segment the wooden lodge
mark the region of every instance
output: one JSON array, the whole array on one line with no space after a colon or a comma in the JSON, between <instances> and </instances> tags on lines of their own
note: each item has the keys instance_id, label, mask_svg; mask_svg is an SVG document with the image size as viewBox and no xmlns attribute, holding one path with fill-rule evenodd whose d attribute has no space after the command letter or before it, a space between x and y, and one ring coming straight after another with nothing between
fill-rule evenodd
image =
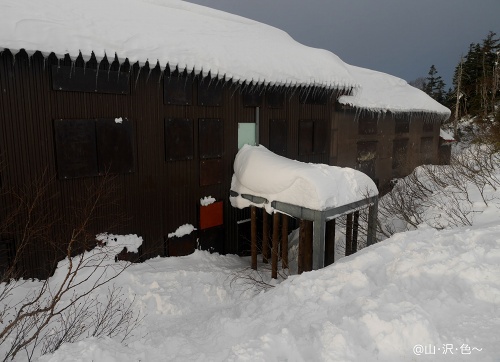
<instances>
[{"instance_id":1,"label":"wooden lodge","mask_svg":"<svg viewBox=\"0 0 500 362\"><path fill-rule=\"evenodd\" d=\"M359 169L374 179L380 190L388 190L391 179L409 174L418 164L438 162L439 122L425 122L430 117L424 113L380 113L340 104L338 97L351 91L316 85L255 84L250 80L234 80L205 73L161 66L156 63L138 64L112 57L98 60L93 56L85 61L82 56L57 56L48 49L29 52L4 47L0 54L0 273L23 244L22 261L17 265L19 276L47 278L53 271L57 261L66 255L65 247L82 212L100 189L101 202L89 221L87 232L92 233L139 234L144 240L138 256L127 256L139 261L158 256L186 255L197 248L224 253L246 254L249 250L250 210L233 209L228 201L235 155L243 143L261 144L278 154L305 162L322 163ZM178 239L167 236L183 224L193 224L197 230L191 235ZM217 201L207 206L200 205L200 199L210 196ZM88 246L82 244L77 252Z\"/></svg>"}]
</instances>

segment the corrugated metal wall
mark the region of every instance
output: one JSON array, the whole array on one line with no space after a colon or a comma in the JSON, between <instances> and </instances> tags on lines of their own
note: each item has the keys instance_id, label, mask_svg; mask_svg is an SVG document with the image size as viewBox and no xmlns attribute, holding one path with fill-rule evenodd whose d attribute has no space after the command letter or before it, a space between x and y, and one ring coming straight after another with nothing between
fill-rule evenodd
<instances>
[{"instance_id":1,"label":"corrugated metal wall","mask_svg":"<svg viewBox=\"0 0 500 362\"><path fill-rule=\"evenodd\" d=\"M94 119L123 117L132 121L136 156L135 173L112 175L108 186L110 202L97 210L89 228L91 233L107 231L124 234L134 233L144 237L142 251L144 258L164 254L164 241L168 235L186 222L198 227L200 197L211 196L224 202L224 222L222 252L237 253L242 251L237 238L238 229L236 221L245 217L245 212L233 209L228 200L234 158L237 152L238 122L255 122L256 108L244 106L240 87L229 82L224 83L221 106L200 106L197 101L199 88L198 77L193 82L192 105L176 105L164 104L163 85L165 75L158 66L154 68L122 65L122 72L130 69L130 94L116 94L52 90L52 65L85 66L81 60L72 63L69 58L58 60L54 55L44 58L38 51L31 58L23 51L13 56L8 50L0 53L0 140L3 219L17 202L10 191L32 186L39 178L46 189L47 200L39 205L40 214L46 215L50 221L46 232L36 237L31 244L21 267L27 271L26 276L45 277L53 270L55 260L62 258L70 230L78 220L76 213L89 199L88 190L99 186L104 177L86 177L60 180L57 175L54 135L54 119ZM287 125L287 157L305 161L328 163L329 153L298 156L299 121L308 119L331 121L332 98L324 105L300 104L299 98L300 91L280 90L286 93L283 108L269 108L264 97L259 109L261 145L269 146L269 122L273 119L284 119ZM222 120L224 139L221 182L200 187L200 169L202 160L199 154L198 133L199 119L214 118ZM165 161L165 119L171 118L191 119L193 123L193 159ZM16 221L2 237L15 239L18 244L22 238L23 215L19 215ZM91 60L85 67L94 68L100 66ZM104 62L99 68L106 70L111 67ZM54 241L58 244L56 248L48 245Z\"/></svg>"}]
</instances>

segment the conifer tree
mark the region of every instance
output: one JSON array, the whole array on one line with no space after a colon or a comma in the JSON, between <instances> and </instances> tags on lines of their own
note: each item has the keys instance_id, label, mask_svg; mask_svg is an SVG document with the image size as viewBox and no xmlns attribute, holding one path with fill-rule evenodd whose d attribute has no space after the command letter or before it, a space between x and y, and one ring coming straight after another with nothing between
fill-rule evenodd
<instances>
[{"instance_id":1,"label":"conifer tree","mask_svg":"<svg viewBox=\"0 0 500 362\"><path fill-rule=\"evenodd\" d=\"M435 65L431 65L428 76L424 85L424 91L430 96L438 102L443 103L445 99L445 84L441 76L439 76L437 71Z\"/></svg>"}]
</instances>

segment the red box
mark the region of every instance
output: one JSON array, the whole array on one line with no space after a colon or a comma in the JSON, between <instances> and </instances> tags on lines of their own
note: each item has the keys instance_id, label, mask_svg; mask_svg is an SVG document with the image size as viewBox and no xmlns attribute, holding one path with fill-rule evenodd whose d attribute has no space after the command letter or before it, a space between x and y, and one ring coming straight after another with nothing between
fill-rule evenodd
<instances>
[{"instance_id":1,"label":"red box","mask_svg":"<svg viewBox=\"0 0 500 362\"><path fill-rule=\"evenodd\" d=\"M200 230L201 230L217 226L223 225L223 201L218 201L206 206L200 206L200 219L199 226Z\"/></svg>"}]
</instances>

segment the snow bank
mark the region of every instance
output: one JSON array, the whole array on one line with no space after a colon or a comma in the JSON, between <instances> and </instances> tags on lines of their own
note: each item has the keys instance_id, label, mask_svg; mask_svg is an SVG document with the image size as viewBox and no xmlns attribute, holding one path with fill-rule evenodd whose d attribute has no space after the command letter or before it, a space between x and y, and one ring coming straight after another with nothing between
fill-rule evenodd
<instances>
[{"instance_id":1,"label":"snow bank","mask_svg":"<svg viewBox=\"0 0 500 362\"><path fill-rule=\"evenodd\" d=\"M81 52L87 60L94 51L98 61L105 56L114 57L115 52L122 61L126 58L133 63L158 62L163 69L168 63L171 69L179 68L215 75L236 81L249 81L282 85L315 85L333 88L348 88L356 86L345 65L336 55L325 50L311 48L294 41L287 33L270 26L238 16L179 0L97 0L79 1L47 0L42 2L38 0L5 0L0 3L0 11L3 20L0 24L0 49L8 48L14 51L24 48L29 54L39 50L46 53L53 52L60 58L67 53L74 58Z\"/></svg>"},{"instance_id":2,"label":"snow bank","mask_svg":"<svg viewBox=\"0 0 500 362\"><path fill-rule=\"evenodd\" d=\"M222 256L200 251L185 257L156 259L130 267L114 282L118 285L123 285L145 315L144 323L134 331L134 337L125 346L118 340L89 338L77 343L63 345L59 351L40 360L44 362L75 361L201 361L397 361L496 361L500 355L500 346L498 342L500 290L500 226L438 231L426 228L400 234L343 259L326 268L291 277L266 292L258 292L255 286L244 282L242 271L250 261L233 256ZM442 355L445 347L452 348L453 354ZM99 290L104 295L108 293L105 286ZM424 345L429 354L424 354Z\"/></svg>"},{"instance_id":3,"label":"snow bank","mask_svg":"<svg viewBox=\"0 0 500 362\"><path fill-rule=\"evenodd\" d=\"M114 248L120 249L121 252L121 248L127 248L127 251L133 253L138 253L138 248L142 245L143 241L142 237L137 236L136 234L124 235L117 235L105 233L100 234L96 235L96 240L100 241L109 247Z\"/></svg>"},{"instance_id":4,"label":"snow bank","mask_svg":"<svg viewBox=\"0 0 500 362\"><path fill-rule=\"evenodd\" d=\"M234 172L230 189L240 194L248 194L265 198L270 202L279 201L311 209L320 211L358 201L379 194L376 185L368 176L357 170L319 164L304 163L277 155L268 150L263 146L254 146L244 145L236 156L234 163ZM230 198L234 207L242 208L250 206L249 201L239 196ZM265 208L270 208L269 203Z\"/></svg>"},{"instance_id":5,"label":"snow bank","mask_svg":"<svg viewBox=\"0 0 500 362\"><path fill-rule=\"evenodd\" d=\"M347 65L349 72L360 86L353 91L352 95L344 95L339 98L339 103L376 112L385 112L390 111L394 113L401 113L405 112L429 114L430 113L435 114L429 116L438 120L445 120L449 118L451 111L430 97L422 91L410 85L403 79L384 73L350 65Z\"/></svg>"}]
</instances>

